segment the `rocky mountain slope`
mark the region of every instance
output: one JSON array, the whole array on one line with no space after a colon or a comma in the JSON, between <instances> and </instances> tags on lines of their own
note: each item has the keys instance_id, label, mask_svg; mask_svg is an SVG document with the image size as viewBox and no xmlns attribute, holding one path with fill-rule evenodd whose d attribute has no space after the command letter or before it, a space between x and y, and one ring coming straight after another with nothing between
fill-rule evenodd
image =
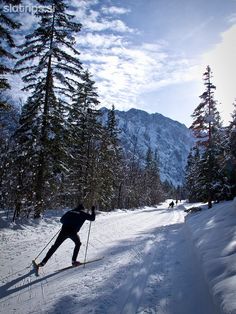
<instances>
[{"instance_id":1,"label":"rocky mountain slope","mask_svg":"<svg viewBox=\"0 0 236 314\"><path fill-rule=\"evenodd\" d=\"M141 163L144 163L145 158L148 147L150 147L154 153L156 149L159 158L161 181L167 180L176 186L182 184L184 177L184 171L186 164L188 154L193 143L193 139L189 130L185 125L164 116L158 113L150 114L144 111L135 109L131 109L128 111L122 111L116 110L116 117L118 126L121 131L120 138L122 145L129 156L135 154L137 158L139 158ZM103 119L107 118L108 109L102 107Z\"/></svg>"}]
</instances>

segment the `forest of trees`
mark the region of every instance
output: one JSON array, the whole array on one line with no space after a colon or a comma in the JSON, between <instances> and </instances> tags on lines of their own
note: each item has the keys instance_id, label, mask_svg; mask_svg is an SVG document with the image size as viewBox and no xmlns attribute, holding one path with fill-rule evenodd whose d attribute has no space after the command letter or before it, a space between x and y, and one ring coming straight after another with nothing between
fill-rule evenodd
<instances>
[{"instance_id":1,"label":"forest of trees","mask_svg":"<svg viewBox=\"0 0 236 314\"><path fill-rule=\"evenodd\" d=\"M186 171L186 188L189 200L193 202L199 201L208 202L208 207L211 208L213 202L232 199L236 194L236 104L234 104L234 111L232 114L232 119L228 127L223 127L220 115L217 109L217 102L214 96L215 87L212 82L212 73L211 69L208 65L203 76L205 90L200 97L201 101L192 114L193 120L191 127L195 140L195 144L189 155Z\"/></svg>"},{"instance_id":2,"label":"forest of trees","mask_svg":"<svg viewBox=\"0 0 236 314\"><path fill-rule=\"evenodd\" d=\"M110 111L106 123L102 123L97 91L89 69L85 69L79 58L80 52L75 48L76 40L82 26L70 15L63 0L37 0L39 5L45 6L45 10L36 11L37 22L25 37L22 45L15 45L14 36L21 25L1 9L0 16L0 35L1 41L0 54L1 58L0 75L1 102L0 107L0 207L14 220L19 217L28 217L32 214L36 219L47 209L69 207L75 206L79 202L83 202L87 208L94 204L102 210L111 210L115 208L128 208L146 205L153 205L163 200L170 189L161 183L158 162L158 153L148 148L145 165L141 167L134 158L127 158L121 148L119 141L119 130L117 126L114 105ZM24 103L14 104L4 93L12 87L7 77L19 72L24 83L23 91L27 92L29 96ZM16 5L22 4L20 0L8 0L1 3Z\"/></svg>"}]
</instances>

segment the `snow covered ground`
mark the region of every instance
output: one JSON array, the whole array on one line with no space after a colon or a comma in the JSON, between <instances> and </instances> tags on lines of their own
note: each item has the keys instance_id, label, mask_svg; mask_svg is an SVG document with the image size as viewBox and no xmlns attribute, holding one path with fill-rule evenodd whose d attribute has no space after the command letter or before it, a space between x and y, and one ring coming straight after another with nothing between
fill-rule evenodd
<instances>
[{"instance_id":1,"label":"snow covered ground","mask_svg":"<svg viewBox=\"0 0 236 314\"><path fill-rule=\"evenodd\" d=\"M210 210L206 210L201 213L194 216L189 216L186 220L186 224L189 235L193 243L203 270L206 281L217 308L220 313L236 313L236 197L234 201L221 203L215 206Z\"/></svg>"},{"instance_id":2,"label":"snow covered ground","mask_svg":"<svg viewBox=\"0 0 236 314\"><path fill-rule=\"evenodd\" d=\"M66 240L41 271L40 277L35 277L30 262L41 250L60 228L59 220L61 212L48 213L41 221L32 221L23 225L4 226L4 220L0 220L1 227L0 232L0 277L1 281L0 292L0 313L16 313L25 314L29 313L70 314L131 314L135 313L182 314L198 314L236 313L235 291L236 287L236 201L220 203L209 210L204 210L195 214L186 214L183 209L192 206L192 204L182 204L172 209L168 209L168 202L152 208L98 214L96 221L92 223L90 242L88 252L88 260L98 257L105 256L103 260L61 272L57 270L70 265L73 246L73 241ZM83 261L89 224L87 221L82 228L80 234L83 244L79 256Z\"/></svg>"}]
</instances>

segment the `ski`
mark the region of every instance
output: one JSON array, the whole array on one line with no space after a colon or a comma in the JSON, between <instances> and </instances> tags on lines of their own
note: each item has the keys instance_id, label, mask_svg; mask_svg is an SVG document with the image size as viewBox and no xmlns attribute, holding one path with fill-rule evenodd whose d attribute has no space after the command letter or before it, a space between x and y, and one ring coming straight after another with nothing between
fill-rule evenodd
<instances>
[{"instance_id":1,"label":"ski","mask_svg":"<svg viewBox=\"0 0 236 314\"><path fill-rule=\"evenodd\" d=\"M36 277L40 276L39 275L39 267L35 260L32 260L33 268L35 272Z\"/></svg>"},{"instance_id":2,"label":"ski","mask_svg":"<svg viewBox=\"0 0 236 314\"><path fill-rule=\"evenodd\" d=\"M105 256L101 257L95 259L89 260L85 262L81 262L80 264L75 266L71 265L55 271L55 273L56 273L68 270L74 268L80 267L81 266L85 266L87 264L102 260L104 257ZM40 276L39 275L39 266L36 262L35 260L32 260L33 267L35 274L36 277Z\"/></svg>"},{"instance_id":3,"label":"ski","mask_svg":"<svg viewBox=\"0 0 236 314\"><path fill-rule=\"evenodd\" d=\"M82 266L86 266L84 265L88 264L102 260L104 257L105 256L101 257L95 259L89 260L85 262L81 262L80 264L75 266L71 265L61 269L60 269L55 272L60 272L74 268L76 268Z\"/></svg>"}]
</instances>

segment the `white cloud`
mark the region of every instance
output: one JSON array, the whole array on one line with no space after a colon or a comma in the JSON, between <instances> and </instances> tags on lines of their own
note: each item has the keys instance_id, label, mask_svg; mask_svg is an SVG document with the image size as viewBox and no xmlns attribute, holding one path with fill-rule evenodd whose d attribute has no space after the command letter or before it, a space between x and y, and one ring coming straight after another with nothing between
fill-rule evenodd
<instances>
[{"instance_id":1,"label":"white cloud","mask_svg":"<svg viewBox=\"0 0 236 314\"><path fill-rule=\"evenodd\" d=\"M90 33L91 32L87 33L82 36L78 37L77 44L78 42L78 48L82 46L91 47L92 49L101 48L108 48L116 46L121 46L123 40L121 36L119 36L112 34L108 35L106 34Z\"/></svg>"},{"instance_id":2,"label":"white cloud","mask_svg":"<svg viewBox=\"0 0 236 314\"><path fill-rule=\"evenodd\" d=\"M231 14L228 18L228 22L231 24L235 24L236 22L236 13L235 12Z\"/></svg>"},{"instance_id":3,"label":"white cloud","mask_svg":"<svg viewBox=\"0 0 236 314\"><path fill-rule=\"evenodd\" d=\"M234 24L226 31L221 34L221 40L214 48L203 55L202 60L203 66L204 64L204 71L208 64L213 72L213 82L216 86L216 91L215 93L216 97L221 103L219 106L219 110L223 119L226 123L231 119L230 114L233 110L232 104L236 96L235 80L236 76L236 24Z\"/></svg>"},{"instance_id":4,"label":"white cloud","mask_svg":"<svg viewBox=\"0 0 236 314\"><path fill-rule=\"evenodd\" d=\"M67 4L68 6L72 6L77 9L81 10L85 10L89 8L93 5L94 5L98 4L99 0L78 0L80 1L76 0L67 0Z\"/></svg>"},{"instance_id":5,"label":"white cloud","mask_svg":"<svg viewBox=\"0 0 236 314\"><path fill-rule=\"evenodd\" d=\"M104 7L102 8L102 12L105 14L126 14L130 12L130 10L122 7L110 6L112 7Z\"/></svg>"},{"instance_id":6,"label":"white cloud","mask_svg":"<svg viewBox=\"0 0 236 314\"><path fill-rule=\"evenodd\" d=\"M90 31L104 31L109 30L118 32L125 33L129 32L130 33L134 32L134 30L130 28L122 21L118 19L110 20L111 19L99 18L98 20L98 16L94 16L96 15L92 12L91 14L87 16L86 20L84 20L83 25L84 28L89 30Z\"/></svg>"},{"instance_id":7,"label":"white cloud","mask_svg":"<svg viewBox=\"0 0 236 314\"><path fill-rule=\"evenodd\" d=\"M99 94L102 106L108 106L114 103L118 109L126 109L139 106L138 99L140 95L146 92L155 91L165 86L195 79L196 68L187 60L178 56L170 56L167 47L167 43L163 42L151 43L144 43L139 46L135 46L123 41L123 38L112 35L109 40L109 35L98 35L91 34L84 37L82 41L85 46L82 51L81 56L82 61L89 64L89 68L95 79Z\"/></svg>"},{"instance_id":8,"label":"white cloud","mask_svg":"<svg viewBox=\"0 0 236 314\"><path fill-rule=\"evenodd\" d=\"M77 0L73 0L71 4L72 6L70 13L76 16L78 22L81 22L83 27L82 29L86 31L92 31L101 32L109 30L113 32L126 33L132 33L135 31L126 25L123 21L119 19L115 19L111 12L106 11L108 15L104 16L102 9L100 11L91 9L95 3L96 5L96 1L83 1L79 8L76 6Z\"/></svg>"}]
</instances>

